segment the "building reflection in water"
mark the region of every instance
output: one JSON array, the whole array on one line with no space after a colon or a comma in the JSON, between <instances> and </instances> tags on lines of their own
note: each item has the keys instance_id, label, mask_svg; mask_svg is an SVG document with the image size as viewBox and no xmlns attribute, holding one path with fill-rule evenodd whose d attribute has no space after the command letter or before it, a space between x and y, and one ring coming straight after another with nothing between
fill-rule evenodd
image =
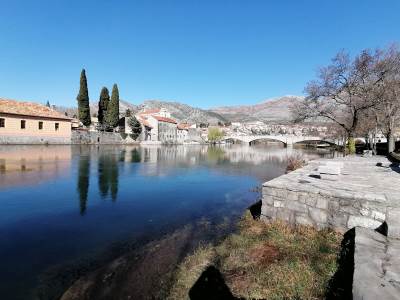
<instances>
[{"instance_id":1,"label":"building reflection in water","mask_svg":"<svg viewBox=\"0 0 400 300\"><path fill-rule=\"evenodd\" d=\"M38 145L34 146L20 145L5 145L0 147L0 189L14 187L40 184L44 182L56 179L60 177L67 177L71 169L71 147L67 146L42 146Z\"/></svg>"}]
</instances>

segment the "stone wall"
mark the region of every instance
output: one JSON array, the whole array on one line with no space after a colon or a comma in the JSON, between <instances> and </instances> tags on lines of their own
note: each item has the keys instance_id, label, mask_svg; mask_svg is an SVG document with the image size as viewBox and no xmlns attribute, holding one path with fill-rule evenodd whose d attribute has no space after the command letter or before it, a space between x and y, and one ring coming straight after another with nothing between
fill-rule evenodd
<instances>
[{"instance_id":1,"label":"stone wall","mask_svg":"<svg viewBox=\"0 0 400 300\"><path fill-rule=\"evenodd\" d=\"M371 201L365 200L360 201L336 196L327 197L327 196L312 192L304 192L292 191L289 189L282 189L271 187L263 187L262 219L277 219L284 220L290 223L295 224L311 225L320 228L329 227L344 230L357 226L365 227L374 229L378 227L386 218L387 211L386 207Z\"/></svg>"},{"instance_id":2,"label":"stone wall","mask_svg":"<svg viewBox=\"0 0 400 300\"><path fill-rule=\"evenodd\" d=\"M0 145L2 144L19 145L36 145L57 144L69 144L71 143L71 139L70 137L40 136L18 136L4 135L0 135Z\"/></svg>"},{"instance_id":3,"label":"stone wall","mask_svg":"<svg viewBox=\"0 0 400 300\"><path fill-rule=\"evenodd\" d=\"M138 142L133 140L129 135L117 133L107 132L101 132L79 131L73 131L72 136L71 143L74 144L138 144Z\"/></svg>"}]
</instances>

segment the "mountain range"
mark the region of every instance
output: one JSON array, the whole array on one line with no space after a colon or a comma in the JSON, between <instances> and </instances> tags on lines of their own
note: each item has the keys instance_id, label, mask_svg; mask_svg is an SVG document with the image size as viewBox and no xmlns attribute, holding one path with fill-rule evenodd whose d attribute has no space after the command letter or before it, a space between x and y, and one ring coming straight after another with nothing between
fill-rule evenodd
<instances>
[{"instance_id":1,"label":"mountain range","mask_svg":"<svg viewBox=\"0 0 400 300\"><path fill-rule=\"evenodd\" d=\"M212 112L216 113L233 122L247 122L252 121L275 122L286 122L291 120L290 106L297 102L302 100L305 97L288 95L282 97L267 99L257 104L251 105L229 106L218 107L211 110Z\"/></svg>"},{"instance_id":2,"label":"mountain range","mask_svg":"<svg viewBox=\"0 0 400 300\"><path fill-rule=\"evenodd\" d=\"M128 109L135 113L146 108L166 108L171 114L171 116L180 122L218 124L216 123L261 121L266 122L287 122L291 120L290 111L290 106L294 103L303 99L301 96L293 96L289 95L282 97L267 99L257 104L250 105L230 106L226 106L218 107L207 110L193 107L184 103L155 100L145 100L141 105L135 105L127 101L120 100L120 112L123 113ZM62 113L66 112L71 116L77 113L77 108L56 107L54 108ZM97 103L91 103L90 108L92 115L97 114L98 108Z\"/></svg>"}]
</instances>

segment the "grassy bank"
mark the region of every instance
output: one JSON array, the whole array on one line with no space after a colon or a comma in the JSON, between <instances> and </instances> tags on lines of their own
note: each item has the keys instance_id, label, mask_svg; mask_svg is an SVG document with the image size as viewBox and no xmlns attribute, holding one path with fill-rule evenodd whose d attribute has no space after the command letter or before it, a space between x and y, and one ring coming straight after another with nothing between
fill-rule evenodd
<instances>
[{"instance_id":1,"label":"grassy bank","mask_svg":"<svg viewBox=\"0 0 400 300\"><path fill-rule=\"evenodd\" d=\"M169 299L188 299L189 291L206 268L211 265L215 266L221 273L227 285L234 296L249 299L323 299L326 285L336 269L336 255L339 250L341 235L329 230L323 230L319 231L310 227L300 226L292 228L281 222L276 222L269 224L253 219L249 212L240 221L238 231L228 237L218 245L204 245L200 247L191 255L185 258L178 268L175 278L175 282L169 294Z\"/></svg>"}]
</instances>

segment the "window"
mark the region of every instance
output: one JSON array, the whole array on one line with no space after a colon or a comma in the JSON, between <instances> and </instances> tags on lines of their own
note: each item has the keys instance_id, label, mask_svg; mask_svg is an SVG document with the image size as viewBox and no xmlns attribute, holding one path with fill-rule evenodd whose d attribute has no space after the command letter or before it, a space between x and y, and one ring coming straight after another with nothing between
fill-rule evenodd
<instances>
[{"instance_id":1,"label":"window","mask_svg":"<svg viewBox=\"0 0 400 300\"><path fill-rule=\"evenodd\" d=\"M25 120L21 120L21 126L20 124L21 128L21 129L25 129L26 127L26 121Z\"/></svg>"},{"instance_id":2,"label":"window","mask_svg":"<svg viewBox=\"0 0 400 300\"><path fill-rule=\"evenodd\" d=\"M0 129L1 127L4 128L5 126L5 119L4 118L0 118Z\"/></svg>"},{"instance_id":3,"label":"window","mask_svg":"<svg viewBox=\"0 0 400 300\"><path fill-rule=\"evenodd\" d=\"M55 123L55 131L58 131L59 129L59 123Z\"/></svg>"},{"instance_id":4,"label":"window","mask_svg":"<svg viewBox=\"0 0 400 300\"><path fill-rule=\"evenodd\" d=\"M41 130L43 129L43 122L41 121L39 121L38 125L38 129Z\"/></svg>"}]
</instances>

